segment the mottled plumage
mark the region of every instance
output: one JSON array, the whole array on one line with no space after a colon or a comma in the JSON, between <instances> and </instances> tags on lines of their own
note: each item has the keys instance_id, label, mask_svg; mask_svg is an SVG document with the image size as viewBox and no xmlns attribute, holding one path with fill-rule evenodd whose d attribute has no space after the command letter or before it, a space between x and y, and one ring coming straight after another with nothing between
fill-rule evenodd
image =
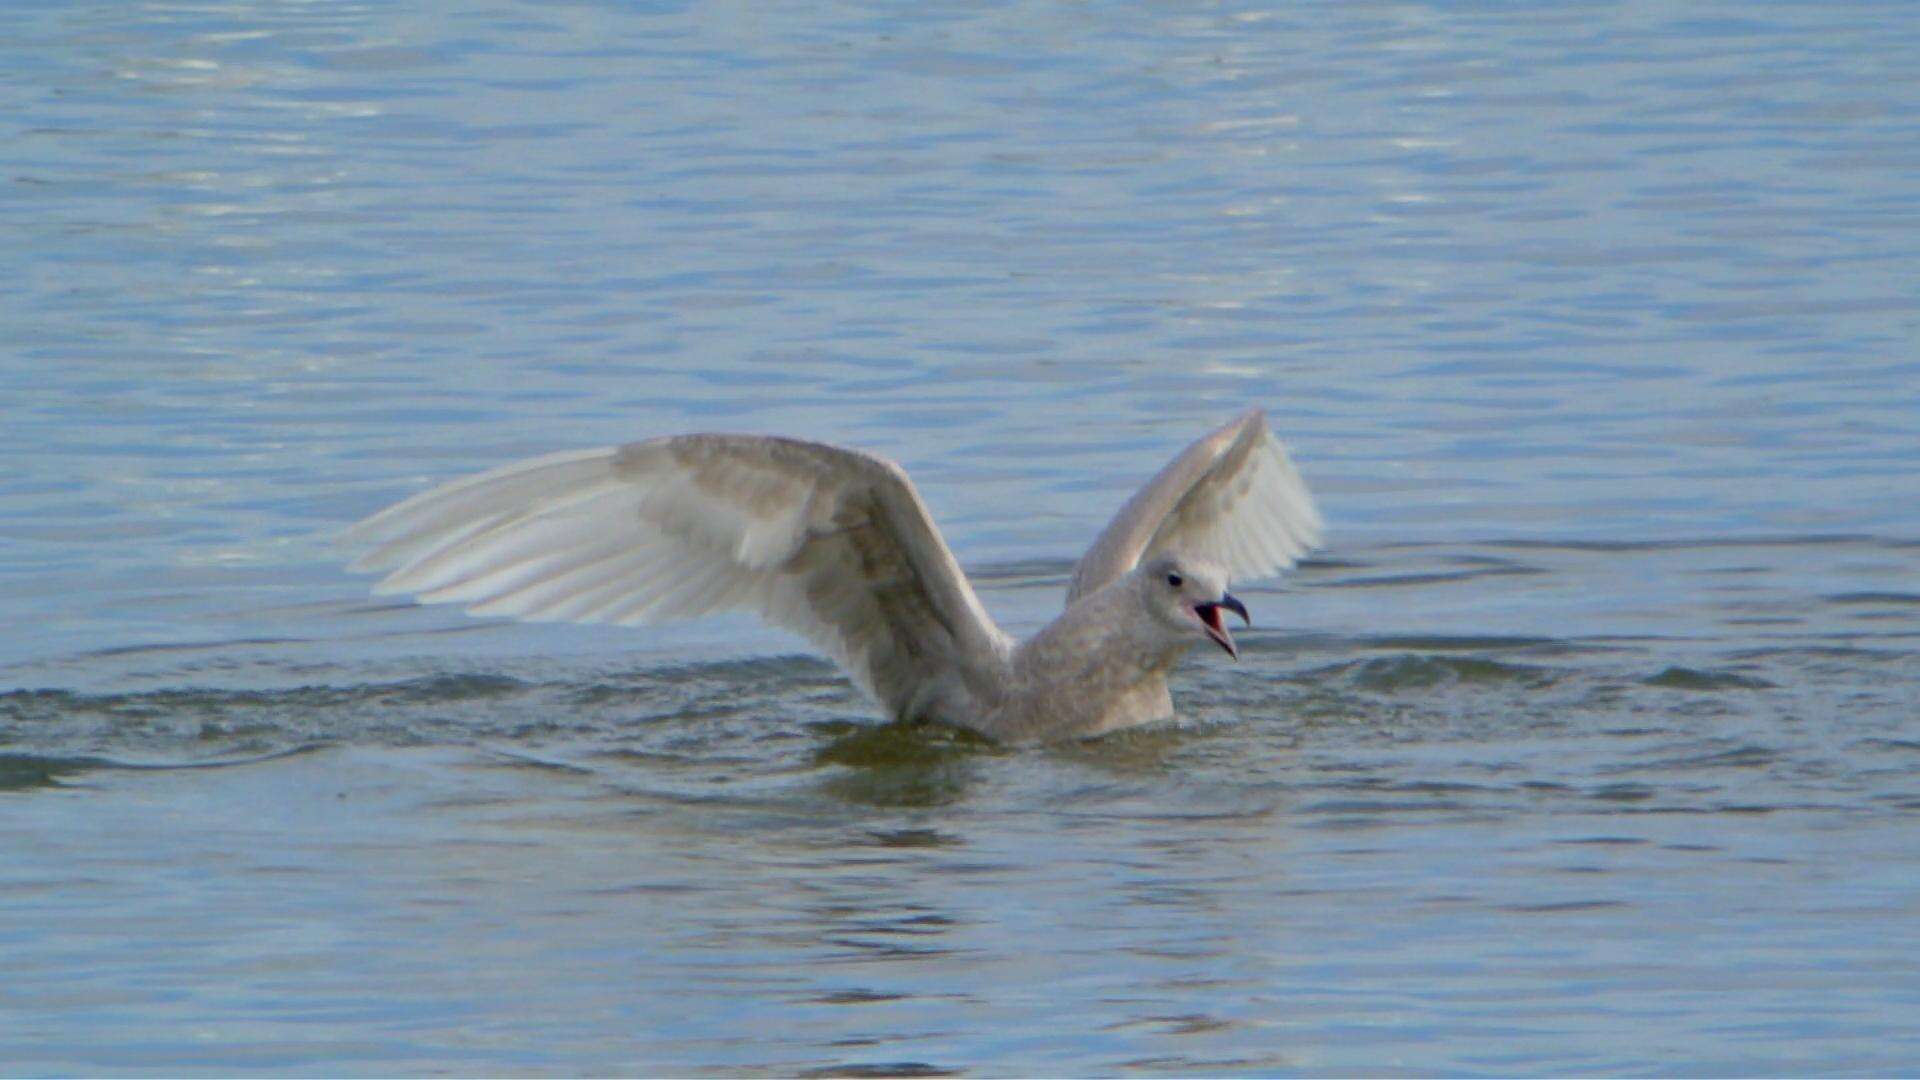
<instances>
[{"instance_id":1,"label":"mottled plumage","mask_svg":"<svg viewBox=\"0 0 1920 1080\"><path fill-rule=\"evenodd\" d=\"M822 444L767 436L687 435L535 458L431 489L355 525L345 539L370 548L354 568L386 573L377 591L465 605L472 614L637 625L743 607L803 636L832 655L891 718L940 720L1013 742L1084 736L1170 717L1167 673L1187 647L1209 638L1237 655L1219 611L1245 611L1226 592L1228 577L1261 576L1286 568L1317 543L1321 523L1302 479L1256 409L1190 446L1123 507L1075 568L1065 613L1019 646L989 618L903 470L878 456Z\"/></svg>"}]
</instances>

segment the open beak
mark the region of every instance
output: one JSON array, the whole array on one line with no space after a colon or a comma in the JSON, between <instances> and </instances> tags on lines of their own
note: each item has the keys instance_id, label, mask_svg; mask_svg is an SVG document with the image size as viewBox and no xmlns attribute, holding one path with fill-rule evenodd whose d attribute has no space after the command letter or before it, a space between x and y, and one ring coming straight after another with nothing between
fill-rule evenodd
<instances>
[{"instance_id":1,"label":"open beak","mask_svg":"<svg viewBox=\"0 0 1920 1080\"><path fill-rule=\"evenodd\" d=\"M1245 625L1250 626L1251 622L1245 606L1236 598L1229 594L1224 594L1218 603L1202 603L1193 605L1193 609L1208 636L1237 660L1238 656L1237 647L1232 637L1223 624L1220 613L1222 609L1232 611L1240 617Z\"/></svg>"}]
</instances>

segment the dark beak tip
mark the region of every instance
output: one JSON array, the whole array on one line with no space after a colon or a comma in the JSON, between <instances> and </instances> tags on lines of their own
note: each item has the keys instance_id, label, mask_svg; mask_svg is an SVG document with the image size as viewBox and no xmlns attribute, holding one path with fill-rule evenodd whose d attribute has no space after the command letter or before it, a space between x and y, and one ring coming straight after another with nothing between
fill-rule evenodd
<instances>
[{"instance_id":1,"label":"dark beak tip","mask_svg":"<svg viewBox=\"0 0 1920 1080\"><path fill-rule=\"evenodd\" d=\"M1241 618L1245 626L1250 627L1251 623L1250 615L1242 602L1230 594L1224 594L1220 602L1220 606L1232 611Z\"/></svg>"}]
</instances>

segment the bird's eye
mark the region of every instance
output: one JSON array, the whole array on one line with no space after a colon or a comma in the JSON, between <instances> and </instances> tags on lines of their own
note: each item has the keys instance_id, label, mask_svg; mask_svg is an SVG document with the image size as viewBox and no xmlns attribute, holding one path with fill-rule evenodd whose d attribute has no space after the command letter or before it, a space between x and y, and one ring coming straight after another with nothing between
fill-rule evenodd
<instances>
[{"instance_id":1,"label":"bird's eye","mask_svg":"<svg viewBox=\"0 0 1920 1080\"><path fill-rule=\"evenodd\" d=\"M1183 584L1183 579L1178 573L1170 573L1166 579L1169 586L1176 589L1180 588Z\"/></svg>"}]
</instances>

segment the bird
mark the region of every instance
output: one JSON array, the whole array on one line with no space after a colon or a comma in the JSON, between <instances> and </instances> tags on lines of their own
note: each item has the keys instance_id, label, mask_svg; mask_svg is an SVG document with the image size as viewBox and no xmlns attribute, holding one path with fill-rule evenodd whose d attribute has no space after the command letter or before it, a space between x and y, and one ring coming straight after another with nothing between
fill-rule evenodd
<instances>
[{"instance_id":1,"label":"bird","mask_svg":"<svg viewBox=\"0 0 1920 1080\"><path fill-rule=\"evenodd\" d=\"M890 720L963 727L997 742L1025 745L1085 738L1173 718L1168 676L1189 648L1209 641L1237 660L1240 649L1222 616L1229 611L1250 627L1248 608L1228 591L1231 580L1268 576L1291 567L1320 544L1323 523L1307 485L1256 407L1189 445L1124 504L1073 568L1062 613L1025 642L1016 642L991 619L904 469L893 461L857 449L772 435L685 434L535 457L425 490L350 527L342 539L365 549L350 569L384 574L374 592L463 605L471 615L635 626L746 608L828 653Z\"/></svg>"}]
</instances>

